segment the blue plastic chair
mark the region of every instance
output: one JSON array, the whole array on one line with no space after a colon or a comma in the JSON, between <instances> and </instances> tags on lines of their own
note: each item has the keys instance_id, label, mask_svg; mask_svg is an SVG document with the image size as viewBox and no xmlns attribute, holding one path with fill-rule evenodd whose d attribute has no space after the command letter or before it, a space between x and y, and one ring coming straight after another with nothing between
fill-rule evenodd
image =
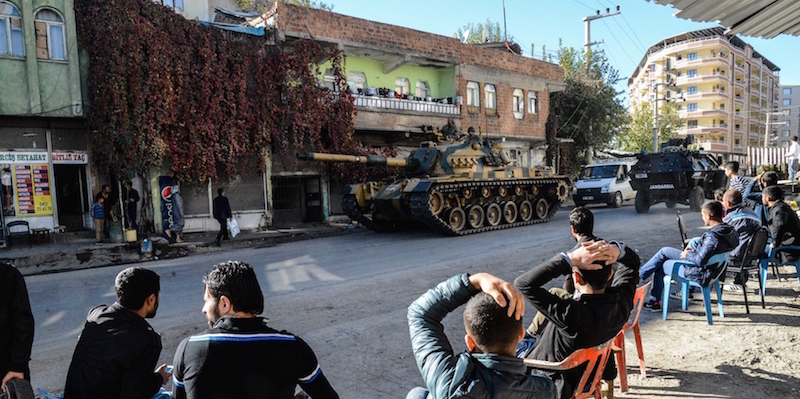
<instances>
[{"instance_id":1,"label":"blue plastic chair","mask_svg":"<svg viewBox=\"0 0 800 399\"><path fill-rule=\"evenodd\" d=\"M771 263L774 267L774 272L779 280L781 278L777 269L778 266L790 265L795 267L798 280L800 284L800 259L790 262L781 262L777 255L782 251L795 251L800 252L800 246L782 246L777 248L767 248L768 257L761 260L760 265L760 276L761 280L762 296L765 295L767 275L768 275L768 268Z\"/></svg>"},{"instance_id":2,"label":"blue plastic chair","mask_svg":"<svg viewBox=\"0 0 800 399\"><path fill-rule=\"evenodd\" d=\"M689 287L696 287L701 289L705 308L705 312L707 319L709 325L713 324L710 297L710 288L713 283L716 292L720 318L724 318L722 298L722 291L719 282L720 276L724 274L726 269L730 252L718 254L712 256L703 267L709 267L722 264L719 271L706 286L677 275L681 266L698 266L694 263L686 260L667 260L664 265L672 265L672 274L664 276L664 288L662 306L662 318L666 321L668 310L670 286L672 280L682 284L682 310L686 311L688 307L689 291Z\"/></svg>"}]
</instances>

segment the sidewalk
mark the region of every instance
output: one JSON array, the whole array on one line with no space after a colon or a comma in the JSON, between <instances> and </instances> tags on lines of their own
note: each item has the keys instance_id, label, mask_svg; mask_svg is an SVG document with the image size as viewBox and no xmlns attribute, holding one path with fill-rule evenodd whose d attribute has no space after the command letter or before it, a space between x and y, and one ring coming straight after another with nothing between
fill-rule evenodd
<instances>
[{"instance_id":1,"label":"sidewalk","mask_svg":"<svg viewBox=\"0 0 800 399\"><path fill-rule=\"evenodd\" d=\"M242 232L235 238L224 242L218 248L214 241L217 232L188 233L184 235L184 242L179 244L168 244L166 239L152 233L148 238L153 242L153 252L151 256L140 255L141 235L137 243L111 243L95 244L94 232L88 231L52 234L50 243L31 243L30 248L25 240L17 240L12 247L0 249L0 263L9 262L27 276L116 265L182 257L198 253L220 252L238 248L264 247L281 243L338 235L349 231L347 223L332 223L328 225L310 225L299 228L273 229L260 232Z\"/></svg>"}]
</instances>

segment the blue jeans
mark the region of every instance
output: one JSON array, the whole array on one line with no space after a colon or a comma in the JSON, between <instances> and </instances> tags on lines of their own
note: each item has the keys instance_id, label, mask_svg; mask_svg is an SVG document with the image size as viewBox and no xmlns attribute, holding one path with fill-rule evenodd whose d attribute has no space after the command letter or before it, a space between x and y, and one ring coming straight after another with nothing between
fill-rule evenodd
<instances>
[{"instance_id":1,"label":"blue jeans","mask_svg":"<svg viewBox=\"0 0 800 399\"><path fill-rule=\"evenodd\" d=\"M646 263L640 268L639 272L640 280L644 281L652 275L655 274L652 283L651 295L655 297L657 301L661 299L664 287L663 278L667 272L671 274L671 270L665 270L664 263L668 260L679 260L682 251L678 249L670 247L663 247Z\"/></svg>"},{"instance_id":2,"label":"blue jeans","mask_svg":"<svg viewBox=\"0 0 800 399\"><path fill-rule=\"evenodd\" d=\"M798 159L794 159L788 162L788 168L789 180L793 180L798 170Z\"/></svg>"}]
</instances>

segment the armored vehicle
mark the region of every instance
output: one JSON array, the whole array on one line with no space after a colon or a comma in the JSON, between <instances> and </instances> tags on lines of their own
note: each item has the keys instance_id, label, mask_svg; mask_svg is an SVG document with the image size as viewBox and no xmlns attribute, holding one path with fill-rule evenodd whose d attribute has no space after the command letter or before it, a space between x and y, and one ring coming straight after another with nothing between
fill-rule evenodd
<instances>
[{"instance_id":1,"label":"armored vehicle","mask_svg":"<svg viewBox=\"0 0 800 399\"><path fill-rule=\"evenodd\" d=\"M639 155L637 163L631 168L630 174L632 187L637 191L635 202L636 213L648 213L650 206L665 201L667 208L672 208L678 203L690 206L691 211L699 211L706 198L713 198L714 190L727 187L727 178L724 172L719 166L717 160L705 151L688 151L686 139L675 139L669 141L662 146L662 152Z\"/></svg>"},{"instance_id":2,"label":"armored vehicle","mask_svg":"<svg viewBox=\"0 0 800 399\"><path fill-rule=\"evenodd\" d=\"M401 178L381 181L370 181L348 185L344 188L342 203L344 212L352 219L375 231L386 231L411 222L420 222L438 232L450 235L464 235L549 221L569 193L570 178L557 175L543 168L530 168L514 167L501 145L489 145L476 137L448 143L427 142L404 158L389 158L381 156L360 156L314 153L298 153L298 159L328 162L344 162L403 167Z\"/></svg>"}]
</instances>

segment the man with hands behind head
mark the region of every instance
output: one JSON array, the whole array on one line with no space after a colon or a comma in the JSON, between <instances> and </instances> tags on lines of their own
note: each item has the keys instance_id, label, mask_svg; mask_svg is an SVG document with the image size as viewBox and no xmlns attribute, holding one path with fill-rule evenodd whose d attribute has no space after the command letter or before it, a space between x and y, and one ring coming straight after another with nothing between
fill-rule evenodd
<instances>
[{"instance_id":1,"label":"man with hands behind head","mask_svg":"<svg viewBox=\"0 0 800 399\"><path fill-rule=\"evenodd\" d=\"M549 320L526 357L546 361L557 362L565 359L576 350L596 346L606 342L616 336L629 317L636 288L640 261L636 253L622 244L599 241L583 242L580 247L568 253L558 254L516 279L514 286ZM580 367L563 373L546 373L555 383L561 398L570 398L586 367ZM575 284L575 295L568 299L552 293L543 287L551 280L571 274ZM616 263L616 270L611 266Z\"/></svg>"},{"instance_id":2,"label":"man with hands behind head","mask_svg":"<svg viewBox=\"0 0 800 399\"><path fill-rule=\"evenodd\" d=\"M523 360L515 357L516 346L523 337L522 317L524 312L524 299L512 284L486 273L470 275L465 273L450 278L427 292L408 307L408 320L413 352L428 390L418 387L409 392L407 399L485 398L506 398L553 399L557 397L553 382L541 375L527 375ZM463 318L466 332L465 339L469 351L456 355L445 334L442 322L445 316L466 303Z\"/></svg>"}]
</instances>

